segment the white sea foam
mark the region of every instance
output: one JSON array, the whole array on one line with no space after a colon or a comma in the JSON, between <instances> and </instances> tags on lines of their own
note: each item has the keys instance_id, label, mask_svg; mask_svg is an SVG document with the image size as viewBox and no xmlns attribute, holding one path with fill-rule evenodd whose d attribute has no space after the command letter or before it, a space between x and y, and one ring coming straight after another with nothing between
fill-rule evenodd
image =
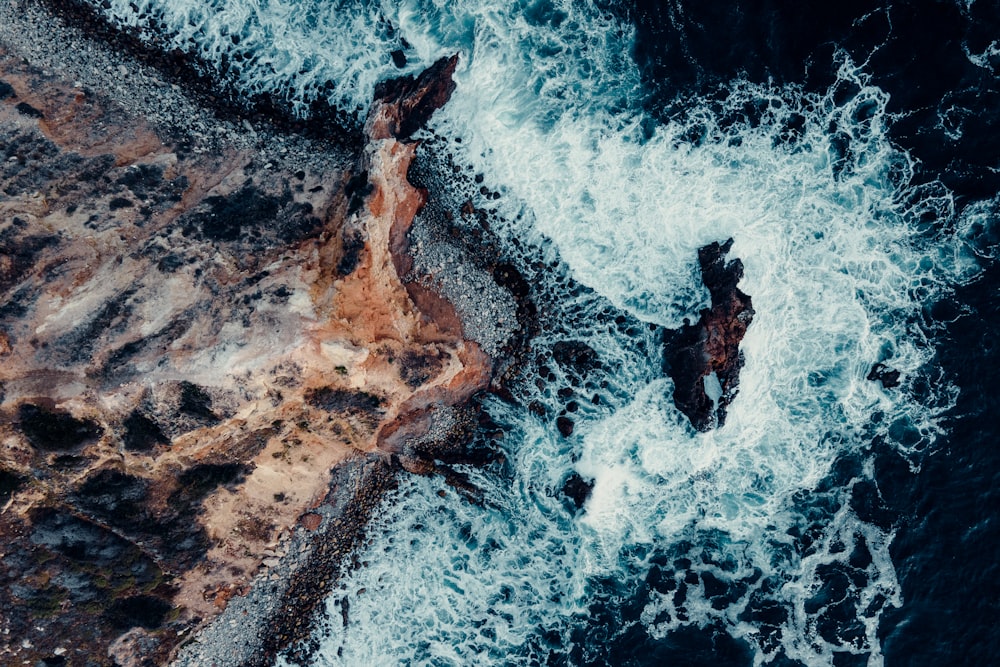
<instances>
[{"instance_id":1,"label":"white sea foam","mask_svg":"<svg viewBox=\"0 0 1000 667\"><path fill-rule=\"evenodd\" d=\"M653 127L637 108L639 75L629 60L631 29L589 7L570 2L493 5L476 0L353 4L234 0L195 1L112 0L112 15L139 27L152 15L167 26L173 45L193 49L212 62L241 50L250 54L237 82L248 91L280 90L301 105L322 93L346 110L365 105L377 80L395 74L388 55L405 37L411 72L452 51L462 52L454 97L432 121L440 132L464 139L454 150L505 195L496 203L506 221L497 231L540 246L594 292L566 297L583 322L576 331L612 369L602 405L581 407L572 439L561 438L552 424L498 402L490 410L510 428L507 452L516 474L510 483L469 471L486 490L486 508L469 505L425 478L405 482L399 497L386 505L361 556L366 565L345 577L330 602L320 664L521 664L567 646L602 579L642 582L653 550L687 557L690 569L745 588L728 605L713 604L703 582L688 587L685 601L650 590L641 619L652 638L684 625L718 625L751 644L759 665L780 651L807 664L830 665L837 650L869 655L869 665L882 663L876 633L881 607L902 602L888 550L892 534L859 520L849 505L850 486L873 475L866 465L852 481L818 492L836 459L850 453L864 461L869 442L880 436L910 457L932 445L955 390L935 377L923 308L976 270L965 238L989 255L997 244L983 241L985 209L969 208L946 238L929 232L924 221L953 219L951 196L939 186L911 187L912 161L887 138L886 95L844 58L835 92L810 95L794 88L734 83L719 100L688 99L685 114ZM731 237L746 272L740 288L752 296L756 315L742 346L746 362L725 427L696 434L676 409L649 332L630 336L586 323L609 302L645 322L674 327L708 302L695 265L699 246ZM820 598L832 565L859 569L850 591L860 629L853 638L829 638L818 626L829 602ZM572 470L596 481L592 496L582 515L572 517L556 492ZM767 637L747 613L756 598L766 598L785 611L778 632ZM865 378L876 361L901 371L903 384L891 390ZM560 408L551 390L525 386L522 398ZM847 562L862 541L868 560ZM534 345L542 351L558 338L546 333ZM814 531L807 548L792 535ZM327 80L337 83L334 93L321 92Z\"/></svg>"}]
</instances>

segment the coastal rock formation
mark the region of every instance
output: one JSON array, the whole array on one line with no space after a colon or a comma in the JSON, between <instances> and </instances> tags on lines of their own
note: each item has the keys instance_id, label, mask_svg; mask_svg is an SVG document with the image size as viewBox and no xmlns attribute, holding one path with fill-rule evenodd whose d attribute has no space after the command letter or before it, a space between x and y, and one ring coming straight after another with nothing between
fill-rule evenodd
<instances>
[{"instance_id":1,"label":"coastal rock formation","mask_svg":"<svg viewBox=\"0 0 1000 667\"><path fill-rule=\"evenodd\" d=\"M288 137L229 126L230 139L199 147L180 131L133 116L96 93L33 67L10 52L0 51L0 270L0 529L5 545L0 574L3 636L0 663L64 662L161 664L186 637L251 589L299 533L322 534L339 557L356 538L375 499L347 511L332 468L363 460L384 479L397 461L413 472L434 472L434 446L467 427L470 398L490 383L491 359L466 337L451 303L424 286L400 279L408 270L407 230L428 196L406 180L415 145L406 140L450 95L456 58L444 59L418 78L383 85L366 125L368 143L359 163ZM293 579L286 587L296 600L321 599L334 569L330 564L323 582ZM261 645L272 653L309 630L297 623L280 641L270 634ZM348 513L348 526L331 517L331 506ZM276 606L305 614L300 602Z\"/></svg>"},{"instance_id":2,"label":"coastal rock formation","mask_svg":"<svg viewBox=\"0 0 1000 667\"><path fill-rule=\"evenodd\" d=\"M699 249L699 262L703 280L711 295L711 307L702 310L697 323L686 322L681 329L666 333L665 369L673 380L675 387L673 396L676 406L686 415L697 430L704 431L724 424L727 407L736 395L740 369L744 362L739 346L754 315L750 297L741 291L737 285L743 274L743 264L739 259L725 260L734 240L730 239L723 244L713 243Z\"/></svg>"}]
</instances>

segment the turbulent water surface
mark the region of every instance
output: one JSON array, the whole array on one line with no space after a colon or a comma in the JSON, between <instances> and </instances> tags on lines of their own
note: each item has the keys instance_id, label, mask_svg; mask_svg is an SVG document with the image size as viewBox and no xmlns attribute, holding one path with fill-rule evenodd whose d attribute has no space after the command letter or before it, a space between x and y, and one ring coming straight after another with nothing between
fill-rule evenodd
<instances>
[{"instance_id":1,"label":"turbulent water surface","mask_svg":"<svg viewBox=\"0 0 1000 667\"><path fill-rule=\"evenodd\" d=\"M198 56L245 93L274 93L305 115L315 99L363 115L378 80L419 71L442 55L461 54L453 100L433 117L423 155L484 177L484 189L442 171L435 183L494 211L493 228L526 275L542 260L552 267L533 291L543 319L513 401L492 400L487 409L500 428L506 463L466 471L486 493L483 506L467 503L436 479L411 478L387 501L359 561L330 599L317 664L734 664L829 665L938 664L995 656L984 636L997 614L995 597L962 614L976 588L996 591L994 563L971 563L997 536L987 511L997 464L985 416L993 403L989 376L997 355L977 317L998 319L993 274L999 49L996 8L973 0L783 10L770 3L668 3L653 6L542 0L499 4L474 0L337 1L317 0L109 0L112 19ZM740 288L752 296L756 315L743 342L745 365L725 426L699 434L673 405L660 342L662 327L676 327L708 303L697 267L697 248L731 237L746 270ZM589 345L599 361L590 370L575 369L553 350L569 341ZM593 493L579 512L560 491L572 474L594 482ZM876 362L901 372L901 385L892 388L866 378ZM557 414L571 416L576 428L565 438L554 425Z\"/></svg>"}]
</instances>

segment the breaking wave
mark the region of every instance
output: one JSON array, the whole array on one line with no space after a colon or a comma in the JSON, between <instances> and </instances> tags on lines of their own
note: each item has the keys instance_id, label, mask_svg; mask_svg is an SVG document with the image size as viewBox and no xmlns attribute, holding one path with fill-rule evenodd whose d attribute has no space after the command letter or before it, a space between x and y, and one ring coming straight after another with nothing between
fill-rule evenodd
<instances>
[{"instance_id":1,"label":"breaking wave","mask_svg":"<svg viewBox=\"0 0 1000 667\"><path fill-rule=\"evenodd\" d=\"M365 109L377 81L423 68L444 54L461 53L453 100L431 120L434 132L463 140L446 148L456 162L471 166L501 198L477 203L497 209L496 229L514 261L530 262L532 252L558 262L561 280L545 287L553 302L529 356L539 360L513 389L517 403L488 402L491 418L501 426L508 467L466 470L486 494L483 506L468 503L435 479L409 478L381 510L359 559L364 565L345 575L329 601L319 664L617 664L690 654L698 632L751 664L767 664L779 655L809 665L831 665L842 653L881 665L878 625L884 609L903 603L889 547L893 529L861 514L864 494L878 493L871 462L874 445L894 447L916 467L942 431L941 415L955 403L956 391L933 366L935 331L926 310L975 274L976 208L959 218L951 194L938 183L914 184L914 160L889 140L888 98L847 55L838 54L836 82L824 92L735 80L712 95L689 95L670 119L655 123L643 110L645 92L631 54L633 29L611 14L576 2L519 2L500 7L479 0L376 2L109 0L113 19L196 54L249 93L278 92L302 112L320 97L347 112ZM730 238L746 269L741 289L753 297L756 316L742 344L746 362L724 427L697 434L673 405L657 339L658 327L676 327L708 303L696 266L698 247ZM580 383L551 357L552 346L570 340L584 344L601 359L600 368ZM559 490L574 475L594 482L590 498L579 513ZM902 385L889 389L865 378L876 362L901 371ZM574 432L564 438L551 417L569 409L564 387L572 388Z\"/></svg>"}]
</instances>

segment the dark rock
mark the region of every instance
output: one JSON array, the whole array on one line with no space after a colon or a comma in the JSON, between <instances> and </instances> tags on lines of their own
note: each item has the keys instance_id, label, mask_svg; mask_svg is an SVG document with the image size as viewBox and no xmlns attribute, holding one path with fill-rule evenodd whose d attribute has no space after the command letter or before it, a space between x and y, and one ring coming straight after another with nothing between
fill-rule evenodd
<instances>
[{"instance_id":1,"label":"dark rock","mask_svg":"<svg viewBox=\"0 0 1000 667\"><path fill-rule=\"evenodd\" d=\"M244 227L256 227L265 225L274 220L280 209L279 199L263 195L250 185L227 197L215 196L205 198L205 207L181 217L188 233L197 229L208 239L227 242L239 240Z\"/></svg>"},{"instance_id":2,"label":"dark rock","mask_svg":"<svg viewBox=\"0 0 1000 667\"><path fill-rule=\"evenodd\" d=\"M6 469L0 468L0 505L5 504L10 497L22 486L25 480L19 475Z\"/></svg>"},{"instance_id":3,"label":"dark rock","mask_svg":"<svg viewBox=\"0 0 1000 667\"><path fill-rule=\"evenodd\" d=\"M44 118L43 112L25 102L21 102L14 107L21 114L33 118L40 119Z\"/></svg>"},{"instance_id":4,"label":"dark rock","mask_svg":"<svg viewBox=\"0 0 1000 667\"><path fill-rule=\"evenodd\" d=\"M360 172L353 175L347 182L344 189L344 193L349 202L347 215L348 217L360 209L363 204L366 197L374 190L374 186L369 182L368 173L365 169Z\"/></svg>"},{"instance_id":5,"label":"dark rock","mask_svg":"<svg viewBox=\"0 0 1000 667\"><path fill-rule=\"evenodd\" d=\"M449 57L442 58L425 70L415 79L411 75L382 82L376 86L374 98L383 102L389 115L389 130L391 135L401 140L406 140L426 123L434 112L445 104L454 90L455 84L452 78L458 59L458 54Z\"/></svg>"},{"instance_id":6,"label":"dark rock","mask_svg":"<svg viewBox=\"0 0 1000 667\"><path fill-rule=\"evenodd\" d=\"M80 326L58 339L57 349L55 353L57 357L72 362L80 362L92 359L95 343L101 339L101 334L108 330L121 330L131 312L129 302L134 294L134 290L127 290L107 300L100 308L96 310L91 318Z\"/></svg>"},{"instance_id":7,"label":"dark rock","mask_svg":"<svg viewBox=\"0 0 1000 667\"><path fill-rule=\"evenodd\" d=\"M148 451L157 445L166 445L170 442L157 423L145 415L137 411L133 411L123 422L124 434L122 439L125 449L131 451Z\"/></svg>"},{"instance_id":8,"label":"dark rock","mask_svg":"<svg viewBox=\"0 0 1000 667\"><path fill-rule=\"evenodd\" d=\"M191 505L199 502L219 486L233 485L242 482L249 470L249 466L239 463L227 464L202 464L193 466L178 476L179 488L170 498L170 505L180 504Z\"/></svg>"},{"instance_id":9,"label":"dark rock","mask_svg":"<svg viewBox=\"0 0 1000 667\"><path fill-rule=\"evenodd\" d=\"M15 92L12 86L8 83L6 81L0 80L0 100L1 100L16 96Z\"/></svg>"},{"instance_id":10,"label":"dark rock","mask_svg":"<svg viewBox=\"0 0 1000 667\"><path fill-rule=\"evenodd\" d=\"M43 451L61 451L75 449L98 439L103 433L103 429L94 421L85 419L76 419L66 411L51 409L28 403L20 405L18 416L20 428L31 445Z\"/></svg>"},{"instance_id":11,"label":"dark rock","mask_svg":"<svg viewBox=\"0 0 1000 667\"><path fill-rule=\"evenodd\" d=\"M577 509L581 509L591 495L594 485L593 480L585 480L579 474L574 472L566 479L561 490L562 495L571 500Z\"/></svg>"},{"instance_id":12,"label":"dark rock","mask_svg":"<svg viewBox=\"0 0 1000 667\"><path fill-rule=\"evenodd\" d=\"M391 57L395 66L401 69L407 65L407 59L403 50L402 49L398 49L391 52Z\"/></svg>"},{"instance_id":13,"label":"dark rock","mask_svg":"<svg viewBox=\"0 0 1000 667\"><path fill-rule=\"evenodd\" d=\"M884 388L888 389L896 387L900 384L900 371L888 368L885 364L879 362L874 365L866 377L866 379L873 382L877 381L881 382Z\"/></svg>"},{"instance_id":14,"label":"dark rock","mask_svg":"<svg viewBox=\"0 0 1000 667\"><path fill-rule=\"evenodd\" d=\"M506 262L497 265L493 271L493 276L498 285L507 289L517 298L523 298L529 295L530 290L530 286L523 276L514 265Z\"/></svg>"},{"instance_id":15,"label":"dark rock","mask_svg":"<svg viewBox=\"0 0 1000 667\"><path fill-rule=\"evenodd\" d=\"M665 340L666 352L664 364L665 370L673 379L675 387L673 398L676 405L699 431L706 431L724 423L727 407L736 395L739 371L743 364L743 356L739 349L739 345L754 315L750 297L738 289L737 285L743 274L743 264L738 258L726 263L725 257L734 242L730 238L725 244L714 243L699 249L699 259L703 280L711 295L711 307L701 311L699 320L695 324L687 323L679 330L667 333ZM706 380L714 376L721 394L716 402L706 392Z\"/></svg>"},{"instance_id":16,"label":"dark rock","mask_svg":"<svg viewBox=\"0 0 1000 667\"><path fill-rule=\"evenodd\" d=\"M443 359L437 355L427 354L418 354L412 351L406 351L400 360L399 371L401 379L412 389L416 389L440 373L443 363Z\"/></svg>"},{"instance_id":17,"label":"dark rock","mask_svg":"<svg viewBox=\"0 0 1000 667\"><path fill-rule=\"evenodd\" d=\"M33 528L30 539L33 544L44 547L75 562L105 568L133 557L137 551L135 547L109 530L91 521L72 514L67 511L48 508L42 508L31 512Z\"/></svg>"},{"instance_id":18,"label":"dark rock","mask_svg":"<svg viewBox=\"0 0 1000 667\"><path fill-rule=\"evenodd\" d=\"M359 263L361 254L365 247L365 239L359 232L355 231L349 232L345 231L343 241L341 258L338 262L336 270L339 276L346 276L354 271Z\"/></svg>"},{"instance_id":19,"label":"dark rock","mask_svg":"<svg viewBox=\"0 0 1000 667\"><path fill-rule=\"evenodd\" d=\"M306 402L313 407L325 410L329 412L340 411L380 414L381 410L382 399L372 394L361 391L354 391L328 387L308 391L305 395Z\"/></svg>"},{"instance_id":20,"label":"dark rock","mask_svg":"<svg viewBox=\"0 0 1000 667\"><path fill-rule=\"evenodd\" d=\"M0 243L4 249L3 252L7 259L3 266L0 266L0 292L5 291L21 280L25 274L36 266L37 257L44 249L58 244L58 237L54 235L34 235L17 239L13 238L16 230L12 227L0 235Z\"/></svg>"},{"instance_id":21,"label":"dark rock","mask_svg":"<svg viewBox=\"0 0 1000 667\"><path fill-rule=\"evenodd\" d=\"M581 377L592 371L600 368L600 361L597 352L585 343L578 341L559 341L553 345L552 351L553 359L562 367L575 373Z\"/></svg>"},{"instance_id":22,"label":"dark rock","mask_svg":"<svg viewBox=\"0 0 1000 667\"><path fill-rule=\"evenodd\" d=\"M105 612L105 618L113 627L123 630L138 626L148 629L154 629L160 626L168 612L172 609L172 605L163 599L149 595L136 595L115 600Z\"/></svg>"},{"instance_id":23,"label":"dark rock","mask_svg":"<svg viewBox=\"0 0 1000 667\"><path fill-rule=\"evenodd\" d=\"M126 531L147 528L148 514L144 506L147 499L149 484L147 480L112 469L102 469L88 476L70 496L75 505L87 511L89 515L100 520L104 524Z\"/></svg>"},{"instance_id":24,"label":"dark rock","mask_svg":"<svg viewBox=\"0 0 1000 667\"><path fill-rule=\"evenodd\" d=\"M116 183L125 186L139 197L145 198L149 192L156 190L163 180L163 167L152 164L140 164L128 168L123 175L118 178Z\"/></svg>"},{"instance_id":25,"label":"dark rock","mask_svg":"<svg viewBox=\"0 0 1000 667\"><path fill-rule=\"evenodd\" d=\"M567 437L571 436L574 430L574 422L570 419L564 416L561 416L556 418L556 425L558 430L563 437Z\"/></svg>"},{"instance_id":26,"label":"dark rock","mask_svg":"<svg viewBox=\"0 0 1000 667\"><path fill-rule=\"evenodd\" d=\"M181 381L180 386L180 396L179 411L203 421L208 424L217 423L220 418L211 410L212 402L210 396L199 386L187 381Z\"/></svg>"},{"instance_id":27,"label":"dark rock","mask_svg":"<svg viewBox=\"0 0 1000 667\"><path fill-rule=\"evenodd\" d=\"M129 208L133 206L133 202L129 199L124 197L117 197L110 200L109 205L109 210L113 211L118 210L124 208Z\"/></svg>"}]
</instances>

